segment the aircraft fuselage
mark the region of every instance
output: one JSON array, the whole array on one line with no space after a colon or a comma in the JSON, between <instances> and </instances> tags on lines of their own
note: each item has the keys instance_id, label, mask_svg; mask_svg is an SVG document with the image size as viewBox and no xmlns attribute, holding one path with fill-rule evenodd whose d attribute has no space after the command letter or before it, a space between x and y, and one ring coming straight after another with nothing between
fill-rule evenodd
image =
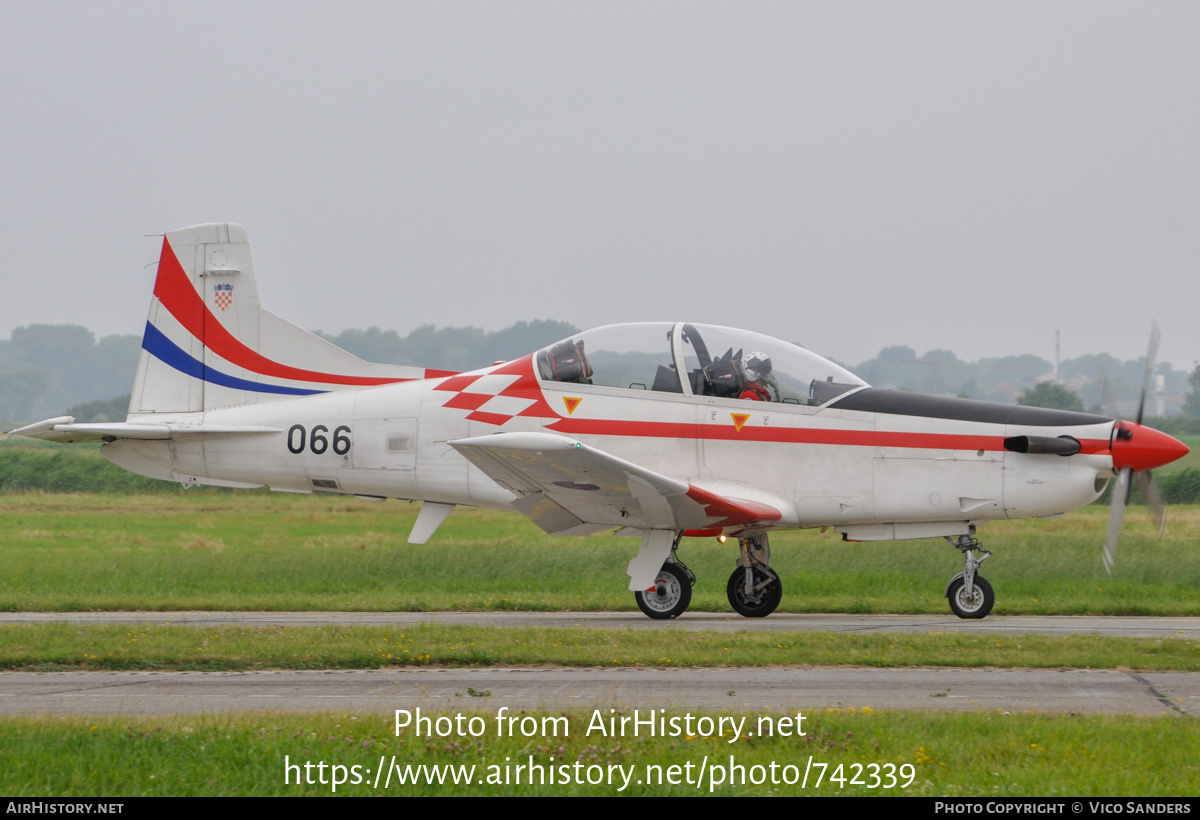
<instances>
[{"instance_id":1,"label":"aircraft fuselage","mask_svg":"<svg viewBox=\"0 0 1200 820\"><path fill-rule=\"evenodd\" d=\"M865 404L856 391L823 407L539 380L530 357L469 374L347 390L171 418L163 415L155 421L271 427L272 433L163 441L118 440L102 448L111 461L140 473L189 483L258 486L298 492L328 491L509 510L515 497L459 455L448 442L498 432L549 432L583 441L609 453L707 489L786 502L778 527L835 527L853 541L956 534L969 522L1055 515L1098 498L1114 466L1109 446L1115 422L1102 417L951 399L935 399L867 388L878 405L892 397L922 404L922 415L854 409ZM1081 451L1067 458L1006 450L1005 440L1018 436L1070 437L1080 441ZM1021 409L1037 423L1000 422Z\"/></svg>"}]
</instances>

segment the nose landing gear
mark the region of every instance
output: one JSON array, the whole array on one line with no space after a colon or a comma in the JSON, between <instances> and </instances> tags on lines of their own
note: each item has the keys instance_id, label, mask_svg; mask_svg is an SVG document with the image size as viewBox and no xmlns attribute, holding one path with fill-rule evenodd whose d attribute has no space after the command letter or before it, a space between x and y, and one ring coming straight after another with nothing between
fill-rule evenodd
<instances>
[{"instance_id":1,"label":"nose landing gear","mask_svg":"<svg viewBox=\"0 0 1200 820\"><path fill-rule=\"evenodd\" d=\"M983 549L979 541L970 535L963 535L954 540L947 535L946 540L963 554L965 566L963 572L955 576L948 584L945 595L954 614L963 619L981 619L987 616L993 608L995 598L993 589L988 581L978 574L978 567L993 553ZM973 553L977 550L982 554L977 560Z\"/></svg>"}]
</instances>

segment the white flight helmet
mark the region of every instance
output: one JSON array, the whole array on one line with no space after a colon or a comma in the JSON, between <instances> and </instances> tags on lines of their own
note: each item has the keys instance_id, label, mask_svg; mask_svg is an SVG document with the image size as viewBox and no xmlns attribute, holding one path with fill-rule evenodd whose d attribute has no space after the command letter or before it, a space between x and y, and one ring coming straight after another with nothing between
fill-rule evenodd
<instances>
[{"instance_id":1,"label":"white flight helmet","mask_svg":"<svg viewBox=\"0 0 1200 820\"><path fill-rule=\"evenodd\" d=\"M752 352L743 359L743 371L747 380L764 384L773 384L775 380L772 374L772 362L767 354L760 352Z\"/></svg>"}]
</instances>

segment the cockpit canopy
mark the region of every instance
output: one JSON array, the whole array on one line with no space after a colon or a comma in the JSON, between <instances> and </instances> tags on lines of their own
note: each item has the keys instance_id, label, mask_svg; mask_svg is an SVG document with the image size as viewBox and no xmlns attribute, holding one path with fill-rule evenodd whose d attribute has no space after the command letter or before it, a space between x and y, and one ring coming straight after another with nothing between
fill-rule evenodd
<instances>
[{"instance_id":1,"label":"cockpit canopy","mask_svg":"<svg viewBox=\"0 0 1200 820\"><path fill-rule=\"evenodd\" d=\"M606 326L583 332L538 351L535 358L541 380L622 388L819 406L846 392L867 384L841 367L801 347L754 332L710 325L681 323L638 323Z\"/></svg>"}]
</instances>

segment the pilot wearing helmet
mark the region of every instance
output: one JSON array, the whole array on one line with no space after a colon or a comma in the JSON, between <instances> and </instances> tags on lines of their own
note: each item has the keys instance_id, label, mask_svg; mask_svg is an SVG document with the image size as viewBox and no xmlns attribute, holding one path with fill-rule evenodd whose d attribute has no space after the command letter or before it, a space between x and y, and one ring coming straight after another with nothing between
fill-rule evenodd
<instances>
[{"instance_id":1,"label":"pilot wearing helmet","mask_svg":"<svg viewBox=\"0 0 1200 820\"><path fill-rule=\"evenodd\" d=\"M773 389L777 392L776 380L772 373L772 362L767 354L760 352L752 352L742 359L742 370L745 380L745 387L739 397L746 400L767 401L773 401L770 390Z\"/></svg>"}]
</instances>

